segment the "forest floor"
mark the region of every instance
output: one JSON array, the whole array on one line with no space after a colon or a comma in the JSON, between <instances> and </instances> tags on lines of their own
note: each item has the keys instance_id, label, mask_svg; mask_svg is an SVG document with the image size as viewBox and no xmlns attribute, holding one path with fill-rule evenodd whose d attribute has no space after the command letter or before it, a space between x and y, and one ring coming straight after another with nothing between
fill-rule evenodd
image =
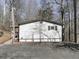
<instances>
[{"instance_id":1,"label":"forest floor","mask_svg":"<svg viewBox=\"0 0 79 59\"><path fill-rule=\"evenodd\" d=\"M11 36L9 32L3 31L3 34L1 38L0 36L0 44L2 44L7 41L10 40Z\"/></svg>"}]
</instances>

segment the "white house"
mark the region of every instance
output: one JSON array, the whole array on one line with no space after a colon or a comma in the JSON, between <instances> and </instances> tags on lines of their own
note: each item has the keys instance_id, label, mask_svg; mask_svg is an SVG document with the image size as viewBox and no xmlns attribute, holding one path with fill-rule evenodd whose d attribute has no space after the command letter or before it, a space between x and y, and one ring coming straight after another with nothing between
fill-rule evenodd
<instances>
[{"instance_id":1,"label":"white house","mask_svg":"<svg viewBox=\"0 0 79 59\"><path fill-rule=\"evenodd\" d=\"M35 21L37 22L33 22L20 24L19 29L19 41L23 41L32 42L61 42L62 40L62 26L60 24L53 22L48 21L44 21L40 22L41 21Z\"/></svg>"}]
</instances>

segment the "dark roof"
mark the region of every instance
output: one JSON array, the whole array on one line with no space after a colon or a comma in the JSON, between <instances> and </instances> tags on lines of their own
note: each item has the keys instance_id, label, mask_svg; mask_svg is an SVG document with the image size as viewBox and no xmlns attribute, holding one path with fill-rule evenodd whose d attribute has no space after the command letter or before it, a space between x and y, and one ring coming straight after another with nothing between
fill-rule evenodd
<instances>
[{"instance_id":1,"label":"dark roof","mask_svg":"<svg viewBox=\"0 0 79 59\"><path fill-rule=\"evenodd\" d=\"M26 21L19 24L20 25L27 24L40 21L41 20L29 20L31 21ZM42 21L51 23L55 24L60 25L62 26L63 25L54 21L46 20L42 20Z\"/></svg>"}]
</instances>

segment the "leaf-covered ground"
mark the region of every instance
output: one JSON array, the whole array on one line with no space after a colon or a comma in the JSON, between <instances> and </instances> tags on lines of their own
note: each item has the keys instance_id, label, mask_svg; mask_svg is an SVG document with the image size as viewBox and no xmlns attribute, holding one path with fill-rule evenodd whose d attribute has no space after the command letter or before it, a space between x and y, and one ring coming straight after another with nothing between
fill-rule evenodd
<instances>
[{"instance_id":1,"label":"leaf-covered ground","mask_svg":"<svg viewBox=\"0 0 79 59\"><path fill-rule=\"evenodd\" d=\"M0 44L1 44L9 40L10 40L11 36L11 34L9 32L5 31L3 31L3 34L0 38Z\"/></svg>"}]
</instances>

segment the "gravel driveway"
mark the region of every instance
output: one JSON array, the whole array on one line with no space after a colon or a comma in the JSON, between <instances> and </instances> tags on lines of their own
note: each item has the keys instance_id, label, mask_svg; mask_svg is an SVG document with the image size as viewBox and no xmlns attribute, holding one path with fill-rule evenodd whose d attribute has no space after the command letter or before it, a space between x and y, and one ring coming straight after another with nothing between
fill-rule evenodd
<instances>
[{"instance_id":1,"label":"gravel driveway","mask_svg":"<svg viewBox=\"0 0 79 59\"><path fill-rule=\"evenodd\" d=\"M22 44L20 45L7 45L0 47L0 59L79 59L79 52L72 51L68 49L64 48L53 48L55 47L51 48L45 46L41 46L37 45L39 46L34 46L26 44Z\"/></svg>"}]
</instances>

